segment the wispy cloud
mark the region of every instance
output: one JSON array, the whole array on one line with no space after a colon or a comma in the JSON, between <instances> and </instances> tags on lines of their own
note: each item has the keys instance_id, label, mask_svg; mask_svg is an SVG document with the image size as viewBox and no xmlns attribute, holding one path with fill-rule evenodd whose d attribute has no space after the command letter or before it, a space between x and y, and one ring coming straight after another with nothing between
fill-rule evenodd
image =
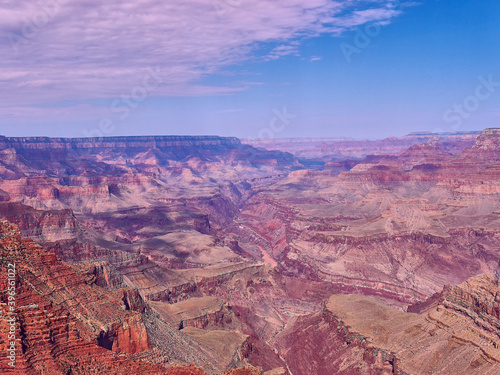
<instances>
[{"instance_id":1,"label":"wispy cloud","mask_svg":"<svg viewBox=\"0 0 500 375\"><path fill-rule=\"evenodd\" d=\"M267 56L266 58L269 60L275 60L285 56L292 55L299 56L299 44L296 40L288 45L279 45L273 48Z\"/></svg>"},{"instance_id":2,"label":"wispy cloud","mask_svg":"<svg viewBox=\"0 0 500 375\"><path fill-rule=\"evenodd\" d=\"M172 2L153 0L120 1L110 0L103 2L95 0L51 0L47 4L34 0L27 0L15 3L9 0L0 0L0 78L0 103L4 106L18 106L67 100L84 100L96 98L114 98L127 93L140 82L147 67L159 67L163 80L152 88L151 96L230 94L248 88L248 84L211 86L199 84L202 77L219 72L222 68L263 55L261 49L265 45L270 51L264 54L264 60L278 59L284 56L299 54L300 40L324 33L336 34L355 26L374 21L387 22L400 13L392 1L349 0L344 2L324 0L244 0L233 2L221 13L215 4L223 0L188 0Z\"/></svg>"}]
</instances>

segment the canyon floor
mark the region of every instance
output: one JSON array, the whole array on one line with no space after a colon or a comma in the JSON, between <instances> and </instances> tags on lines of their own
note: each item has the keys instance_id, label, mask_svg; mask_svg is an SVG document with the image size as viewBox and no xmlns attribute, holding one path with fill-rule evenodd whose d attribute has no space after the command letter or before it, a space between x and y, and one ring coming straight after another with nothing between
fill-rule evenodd
<instances>
[{"instance_id":1,"label":"canyon floor","mask_svg":"<svg viewBox=\"0 0 500 375\"><path fill-rule=\"evenodd\" d=\"M431 134L419 133L377 141L341 139L255 140L215 137L122 137L69 139L0 137L0 285L1 331L0 372L16 374L202 374L217 375L446 374L500 374L500 128L476 133ZM15 366L9 365L9 267L15 264Z\"/></svg>"}]
</instances>

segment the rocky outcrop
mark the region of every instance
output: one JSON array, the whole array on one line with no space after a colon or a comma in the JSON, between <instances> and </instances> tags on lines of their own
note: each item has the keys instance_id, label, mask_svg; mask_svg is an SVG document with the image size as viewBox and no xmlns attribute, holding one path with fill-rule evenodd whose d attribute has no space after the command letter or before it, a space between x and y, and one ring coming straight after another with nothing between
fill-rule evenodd
<instances>
[{"instance_id":1,"label":"rocky outcrop","mask_svg":"<svg viewBox=\"0 0 500 375\"><path fill-rule=\"evenodd\" d=\"M464 151L464 155L465 155L477 158L479 156L486 158L490 158L491 161L498 159L498 152L500 149L500 128L489 128L484 130L483 130L477 139L476 143L470 148Z\"/></svg>"},{"instance_id":2,"label":"rocky outcrop","mask_svg":"<svg viewBox=\"0 0 500 375\"><path fill-rule=\"evenodd\" d=\"M474 277L459 285L447 288L443 291L438 303L449 309L465 315L471 318L476 325L500 337L500 281L490 274L486 274Z\"/></svg>"},{"instance_id":3,"label":"rocky outcrop","mask_svg":"<svg viewBox=\"0 0 500 375\"><path fill-rule=\"evenodd\" d=\"M233 318L231 313L222 301L214 297L195 297L187 300L172 304L168 304L161 302L153 302L152 305L154 309L160 313L162 317L180 329L187 327L192 327L202 329L209 327L212 329L229 327Z\"/></svg>"},{"instance_id":4,"label":"rocky outcrop","mask_svg":"<svg viewBox=\"0 0 500 375\"><path fill-rule=\"evenodd\" d=\"M14 366L9 365L12 361L5 346L0 353L0 367L3 373L34 374L66 374L70 372L89 373L93 371L105 371L112 373L150 371L155 374L165 373L164 369L152 364L136 362L117 354L122 353L130 354L146 351L151 348L141 315L121 309L121 304L114 297L86 284L82 278L69 266L58 261L55 255L46 253L30 240L22 240L17 228L4 220L0 225L1 274L7 276L11 272L12 278L2 277L0 281L1 285L2 328L1 333L4 346L10 345L15 349ZM107 341L102 340L102 332L108 332ZM114 327L114 332L110 332L110 327ZM9 341L8 334L13 336Z\"/></svg>"},{"instance_id":5,"label":"rocky outcrop","mask_svg":"<svg viewBox=\"0 0 500 375\"><path fill-rule=\"evenodd\" d=\"M357 295L336 295L331 297L322 313L298 319L278 336L278 345L294 374L315 374L324 375L333 373L346 374L353 373L376 374L447 374L451 373L470 374L496 374L500 368L500 343L497 295L500 291L498 282L490 275L479 275L458 286L445 288L437 301L432 297L424 310L418 314L397 310L369 297Z\"/></svg>"},{"instance_id":6,"label":"rocky outcrop","mask_svg":"<svg viewBox=\"0 0 500 375\"><path fill-rule=\"evenodd\" d=\"M79 233L78 223L72 211L68 209L58 210L37 210L29 206L18 203L0 203L0 216L11 222L15 221L19 228L22 236L31 238L35 241L40 243L60 241L75 238Z\"/></svg>"},{"instance_id":7,"label":"rocky outcrop","mask_svg":"<svg viewBox=\"0 0 500 375\"><path fill-rule=\"evenodd\" d=\"M307 317L300 317L278 337L278 345L279 350L285 358L291 373L298 375L314 374L318 375L341 374L367 374L372 375L407 374L399 368L395 354L387 350L371 347L364 337L348 329L342 322L337 320L328 310L324 312Z\"/></svg>"}]
</instances>

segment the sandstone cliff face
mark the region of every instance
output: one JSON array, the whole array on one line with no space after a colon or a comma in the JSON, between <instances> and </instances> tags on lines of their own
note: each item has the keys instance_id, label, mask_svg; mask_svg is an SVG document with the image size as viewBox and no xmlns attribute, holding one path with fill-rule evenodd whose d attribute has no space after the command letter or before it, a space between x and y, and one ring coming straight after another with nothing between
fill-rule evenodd
<instances>
[{"instance_id":1,"label":"sandstone cliff face","mask_svg":"<svg viewBox=\"0 0 500 375\"><path fill-rule=\"evenodd\" d=\"M68 209L44 211L45 210L36 210L31 207L17 203L0 203L0 216L11 222L15 221L20 229L22 236L30 238L37 242L41 243L61 241L75 238L79 233L77 220L72 211Z\"/></svg>"},{"instance_id":2,"label":"sandstone cliff face","mask_svg":"<svg viewBox=\"0 0 500 375\"><path fill-rule=\"evenodd\" d=\"M486 274L472 278L457 286L451 287L443 293L439 303L447 308L464 314L473 319L475 324L486 330L496 335L500 336L500 281L490 274Z\"/></svg>"},{"instance_id":3,"label":"sandstone cliff face","mask_svg":"<svg viewBox=\"0 0 500 375\"><path fill-rule=\"evenodd\" d=\"M123 311L119 303L113 297L87 285L70 266L60 263L53 254L48 254L30 240L22 240L16 227L6 222L0 222L1 275L8 275L9 264L15 264L15 305L9 305L8 278L1 277L2 335L3 349L0 354L0 366L2 373L25 374L66 374L70 372L89 373L93 371L103 371L116 374L127 372L138 372L142 369L157 374L166 373L161 367L145 363L135 362L117 353L135 353L151 349L141 316L130 311ZM5 317L15 316L14 332L15 362L14 367L8 365L7 348L9 328ZM107 324L117 328L117 334L109 337L115 344L112 349L100 340L100 332L105 332ZM14 306L14 315L10 315L10 306Z\"/></svg>"}]
</instances>

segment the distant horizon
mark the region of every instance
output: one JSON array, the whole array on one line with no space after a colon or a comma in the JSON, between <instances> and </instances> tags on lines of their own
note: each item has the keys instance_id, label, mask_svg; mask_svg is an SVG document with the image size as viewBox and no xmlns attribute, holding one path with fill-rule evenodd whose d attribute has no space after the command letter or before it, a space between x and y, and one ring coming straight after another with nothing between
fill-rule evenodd
<instances>
[{"instance_id":1,"label":"distant horizon","mask_svg":"<svg viewBox=\"0 0 500 375\"><path fill-rule=\"evenodd\" d=\"M398 138L407 136L432 135L457 135L476 134L488 129L500 129L500 128L488 127L481 130L462 131L450 132L442 132L438 133L426 131L414 131L401 136L391 136L380 138L365 138L343 137L314 137L266 138L247 138L232 136L227 136L212 134L181 135L173 134L156 134L134 135L114 135L98 137L74 137L30 136L12 136L0 134L0 138L39 139L54 139L77 140L91 140L125 138L161 138L168 137L191 138L206 137L228 139L237 139L241 141L255 141L268 142L294 140L307 140L311 141L318 140L337 140L341 141L345 140L356 141L377 141L392 138Z\"/></svg>"}]
</instances>

